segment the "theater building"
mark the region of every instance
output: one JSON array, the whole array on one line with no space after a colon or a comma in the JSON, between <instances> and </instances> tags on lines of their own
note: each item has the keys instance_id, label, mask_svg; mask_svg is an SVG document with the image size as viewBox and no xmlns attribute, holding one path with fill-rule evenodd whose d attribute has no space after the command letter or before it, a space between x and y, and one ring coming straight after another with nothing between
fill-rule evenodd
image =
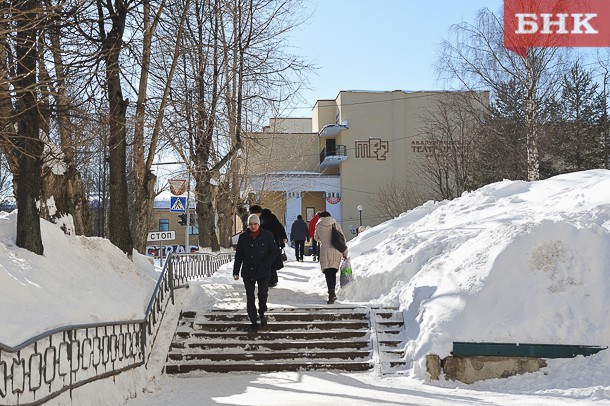
<instances>
[{"instance_id":1,"label":"theater building","mask_svg":"<svg viewBox=\"0 0 610 406\"><path fill-rule=\"evenodd\" d=\"M341 91L334 100L318 100L313 108L311 118L273 118L261 132L250 133L241 155L244 181L243 192L250 194L264 207L269 207L287 227L287 232L299 213L308 221L318 210L327 210L342 226L348 239L354 237L360 227L374 226L386 220L372 202L382 186L393 185L397 188L409 190L415 197L413 207L435 197L422 179L422 157L431 149L422 133L426 112L432 111L439 98L447 96L450 92L360 91ZM488 103L488 92L474 94L484 103Z\"/></svg>"}]
</instances>

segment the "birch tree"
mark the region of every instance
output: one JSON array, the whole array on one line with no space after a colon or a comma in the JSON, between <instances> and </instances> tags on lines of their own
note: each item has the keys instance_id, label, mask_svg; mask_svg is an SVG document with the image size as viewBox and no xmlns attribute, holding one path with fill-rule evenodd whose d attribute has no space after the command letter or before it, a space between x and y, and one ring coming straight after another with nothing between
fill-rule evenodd
<instances>
[{"instance_id":1,"label":"birch tree","mask_svg":"<svg viewBox=\"0 0 610 406\"><path fill-rule=\"evenodd\" d=\"M540 179L540 170L539 133L546 123L548 115L540 114L554 99L558 91L559 77L564 65L563 51L557 47L529 48L524 56L518 55L504 47L503 38L503 22L501 17L485 8L479 11L474 23L463 22L452 27L452 38L443 42L437 66L439 77L455 84L461 89L476 90L490 90L492 99L499 92L499 86L513 81L521 91L523 96L520 107L525 121L524 136L527 154L527 179L531 181Z\"/></svg>"}]
</instances>

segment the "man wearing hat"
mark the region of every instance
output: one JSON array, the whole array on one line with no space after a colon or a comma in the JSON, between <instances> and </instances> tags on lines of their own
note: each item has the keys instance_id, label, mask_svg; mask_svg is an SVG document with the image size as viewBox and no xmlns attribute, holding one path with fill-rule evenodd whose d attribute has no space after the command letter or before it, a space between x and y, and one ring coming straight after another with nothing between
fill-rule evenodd
<instances>
[{"instance_id":1,"label":"man wearing hat","mask_svg":"<svg viewBox=\"0 0 610 406\"><path fill-rule=\"evenodd\" d=\"M247 328L248 333L253 334L260 330L257 321L257 309L255 301L255 287L258 283L258 293L259 303L258 314L260 318L260 328L265 330L267 323L264 313L267 309L267 302L269 283L272 266L278 256L279 252L272 233L260 227L260 219L258 215L253 214L248 217L248 227L239 237L237 244L233 270L233 276L235 280L239 280L240 274L240 268L246 292L247 304L247 311L251 326Z\"/></svg>"}]
</instances>

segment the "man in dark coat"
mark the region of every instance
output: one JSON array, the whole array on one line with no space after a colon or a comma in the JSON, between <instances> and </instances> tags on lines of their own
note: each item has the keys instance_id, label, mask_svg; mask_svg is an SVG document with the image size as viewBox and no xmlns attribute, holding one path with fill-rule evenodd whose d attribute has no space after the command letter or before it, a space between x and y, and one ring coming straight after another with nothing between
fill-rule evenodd
<instances>
[{"instance_id":1,"label":"man in dark coat","mask_svg":"<svg viewBox=\"0 0 610 406\"><path fill-rule=\"evenodd\" d=\"M284 248L287 241L287 235L284 227L275 215L268 209L263 209L258 205L254 205L249 208L250 213L258 215L261 221L260 225L262 229L266 230L271 232L275 241L279 251ZM284 268L281 255L278 255L275 262L272 267L269 283L269 287L275 287L278 282L277 270Z\"/></svg>"},{"instance_id":2,"label":"man in dark coat","mask_svg":"<svg viewBox=\"0 0 610 406\"><path fill-rule=\"evenodd\" d=\"M255 285L258 284L258 289L260 324L260 328L266 328L267 322L264 314L267 308L268 287L272 266L279 254L278 250L272 235L269 231L260 228L260 218L256 215L250 215L248 219L248 228L239 237L236 250L233 271L234 280L239 280L240 268L246 292L248 316L251 324L247 331L252 334L257 332L259 328L257 321L257 310L255 300Z\"/></svg>"},{"instance_id":3,"label":"man in dark coat","mask_svg":"<svg viewBox=\"0 0 610 406\"><path fill-rule=\"evenodd\" d=\"M291 229L290 240L293 241L293 245L295 248L295 254L297 261L303 262L304 258L304 250L305 240L309 241L308 228L307 223L303 220L302 215L299 214L296 220L292 223Z\"/></svg>"}]
</instances>

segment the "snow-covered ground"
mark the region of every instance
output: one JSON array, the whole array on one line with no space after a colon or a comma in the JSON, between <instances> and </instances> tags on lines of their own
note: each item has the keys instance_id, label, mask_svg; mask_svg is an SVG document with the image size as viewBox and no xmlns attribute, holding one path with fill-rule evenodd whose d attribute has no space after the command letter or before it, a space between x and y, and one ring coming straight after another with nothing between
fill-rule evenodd
<instances>
[{"instance_id":1,"label":"snow-covered ground","mask_svg":"<svg viewBox=\"0 0 610 406\"><path fill-rule=\"evenodd\" d=\"M424 355L432 353L447 357L454 341L489 341L515 343L553 343L609 346L610 336L608 321L610 278L610 171L597 170L564 175L535 183L504 181L483 187L452 201L427 203L403 215L364 232L349 243L356 281L338 293L340 303L368 303L401 307L405 317L407 338L406 355L407 368L403 374L388 377L370 373L300 372L260 374L210 374L177 378L158 374L165 358L161 350L153 357L147 370L127 372L113 381L96 382L74 391L72 404L183 405L324 405L342 401L354 405L394 404L439 405L453 404L524 405L610 404L610 350L588 357L551 360L540 372L499 380L488 380L469 385L451 381L429 381L425 374ZM0 343L13 346L41 332L60 325L142 318L158 273L143 257L136 255L133 264L105 240L64 235L56 226L43 222L44 257L40 257L15 247L15 214L0 216L0 307ZM326 285L316 263L288 262L280 274L280 284L270 292L270 306L323 305ZM232 281L229 264L212 277L178 291L178 304L189 309L210 307L245 308L242 281ZM170 322L159 342L166 345L172 332ZM62 396L51 404L70 404L69 396ZM168 321L178 312L178 305L168 312Z\"/></svg>"}]
</instances>

